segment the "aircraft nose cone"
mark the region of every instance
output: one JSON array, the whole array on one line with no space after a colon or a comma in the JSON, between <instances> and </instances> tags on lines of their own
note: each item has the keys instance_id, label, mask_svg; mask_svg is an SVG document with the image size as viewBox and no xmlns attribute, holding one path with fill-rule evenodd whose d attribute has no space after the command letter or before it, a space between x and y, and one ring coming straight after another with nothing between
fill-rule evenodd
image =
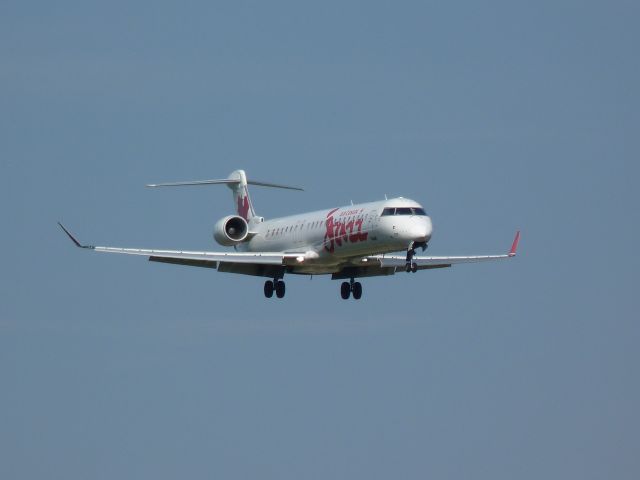
<instances>
[{"instance_id":1,"label":"aircraft nose cone","mask_svg":"<svg viewBox=\"0 0 640 480\"><path fill-rule=\"evenodd\" d=\"M425 241L428 242L430 239L432 234L433 228L432 223L430 217L426 217L425 221L424 230Z\"/></svg>"},{"instance_id":2,"label":"aircraft nose cone","mask_svg":"<svg viewBox=\"0 0 640 480\"><path fill-rule=\"evenodd\" d=\"M418 223L414 224L413 233L412 237L414 241L421 242L428 242L431 237L433 228L432 223L430 217L422 217Z\"/></svg>"}]
</instances>

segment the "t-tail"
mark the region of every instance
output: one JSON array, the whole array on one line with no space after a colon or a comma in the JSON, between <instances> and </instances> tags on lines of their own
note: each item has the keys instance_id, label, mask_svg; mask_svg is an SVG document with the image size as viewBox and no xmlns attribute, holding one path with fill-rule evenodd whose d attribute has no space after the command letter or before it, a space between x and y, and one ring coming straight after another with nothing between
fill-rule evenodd
<instances>
[{"instance_id":1,"label":"t-tail","mask_svg":"<svg viewBox=\"0 0 640 480\"><path fill-rule=\"evenodd\" d=\"M236 170L231 173L227 179L216 179L195 181L173 182L168 183L148 184L147 187L182 186L191 186L206 185L225 184L232 190L234 205L237 214L246 220L250 223L257 216L250 198L248 189L248 185L252 185L276 188L279 188L302 191L303 189L298 187L283 185L252 180L248 180L244 170Z\"/></svg>"}]
</instances>

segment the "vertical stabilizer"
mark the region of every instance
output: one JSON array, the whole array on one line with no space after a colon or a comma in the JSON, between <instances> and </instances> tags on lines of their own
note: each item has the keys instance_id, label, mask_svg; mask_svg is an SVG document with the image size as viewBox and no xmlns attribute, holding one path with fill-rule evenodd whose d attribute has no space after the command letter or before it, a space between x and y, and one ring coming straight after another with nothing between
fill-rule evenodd
<instances>
[{"instance_id":1,"label":"vertical stabilizer","mask_svg":"<svg viewBox=\"0 0 640 480\"><path fill-rule=\"evenodd\" d=\"M256 216L249 194L246 174L244 170L236 170L229 175L228 179L237 181L232 183L228 183L227 186L232 190L234 199L234 206L237 214L249 222Z\"/></svg>"}]
</instances>

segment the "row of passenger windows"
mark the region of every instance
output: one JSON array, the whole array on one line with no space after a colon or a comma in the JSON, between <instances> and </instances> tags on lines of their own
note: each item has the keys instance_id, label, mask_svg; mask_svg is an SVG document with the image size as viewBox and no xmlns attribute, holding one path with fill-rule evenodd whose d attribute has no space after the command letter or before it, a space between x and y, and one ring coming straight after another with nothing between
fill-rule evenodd
<instances>
[{"instance_id":1,"label":"row of passenger windows","mask_svg":"<svg viewBox=\"0 0 640 480\"><path fill-rule=\"evenodd\" d=\"M280 235L284 233L296 231L305 229L309 230L322 227L325 223L322 221L316 221L314 222L294 225L272 229L269 229L266 236L268 237L278 235Z\"/></svg>"},{"instance_id":2,"label":"row of passenger windows","mask_svg":"<svg viewBox=\"0 0 640 480\"><path fill-rule=\"evenodd\" d=\"M308 231L313 229L320 228L324 228L325 224L325 221L314 221L314 222L292 225L285 227L281 227L272 229L268 229L266 236L269 237L280 235L290 232L306 230ZM341 220L346 223L360 219L364 222L367 217L366 213L365 215L353 216L347 217Z\"/></svg>"},{"instance_id":3,"label":"row of passenger windows","mask_svg":"<svg viewBox=\"0 0 640 480\"><path fill-rule=\"evenodd\" d=\"M423 208L405 207L400 208L384 208L383 212L382 212L381 216L402 215L419 215L426 216L427 214Z\"/></svg>"}]
</instances>

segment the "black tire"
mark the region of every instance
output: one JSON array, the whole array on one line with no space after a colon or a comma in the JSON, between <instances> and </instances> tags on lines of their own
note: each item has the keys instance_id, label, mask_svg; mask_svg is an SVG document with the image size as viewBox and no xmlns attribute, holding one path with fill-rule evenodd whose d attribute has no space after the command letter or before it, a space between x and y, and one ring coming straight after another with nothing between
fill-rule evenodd
<instances>
[{"instance_id":1,"label":"black tire","mask_svg":"<svg viewBox=\"0 0 640 480\"><path fill-rule=\"evenodd\" d=\"M341 298L346 300L350 297L351 289L351 285L347 282L343 282L341 285L341 289L340 294L341 292Z\"/></svg>"},{"instance_id":2,"label":"black tire","mask_svg":"<svg viewBox=\"0 0 640 480\"><path fill-rule=\"evenodd\" d=\"M276 282L275 288L276 296L279 298L283 298L285 295L285 291L286 291L285 287L285 283L281 280L280 280Z\"/></svg>"},{"instance_id":3,"label":"black tire","mask_svg":"<svg viewBox=\"0 0 640 480\"><path fill-rule=\"evenodd\" d=\"M407 273L411 272L411 264L407 264L405 268L405 270Z\"/></svg>"},{"instance_id":4,"label":"black tire","mask_svg":"<svg viewBox=\"0 0 640 480\"><path fill-rule=\"evenodd\" d=\"M362 294L362 286L360 282L355 282L352 286L352 291L353 297L355 300L359 300L361 298Z\"/></svg>"},{"instance_id":5,"label":"black tire","mask_svg":"<svg viewBox=\"0 0 640 480\"><path fill-rule=\"evenodd\" d=\"M266 298L271 298L273 295L274 289L274 285L272 281L271 280L267 280L264 285L264 294Z\"/></svg>"},{"instance_id":6,"label":"black tire","mask_svg":"<svg viewBox=\"0 0 640 480\"><path fill-rule=\"evenodd\" d=\"M412 273L416 273L418 271L418 267L416 263L412 263L411 267L411 271Z\"/></svg>"}]
</instances>

